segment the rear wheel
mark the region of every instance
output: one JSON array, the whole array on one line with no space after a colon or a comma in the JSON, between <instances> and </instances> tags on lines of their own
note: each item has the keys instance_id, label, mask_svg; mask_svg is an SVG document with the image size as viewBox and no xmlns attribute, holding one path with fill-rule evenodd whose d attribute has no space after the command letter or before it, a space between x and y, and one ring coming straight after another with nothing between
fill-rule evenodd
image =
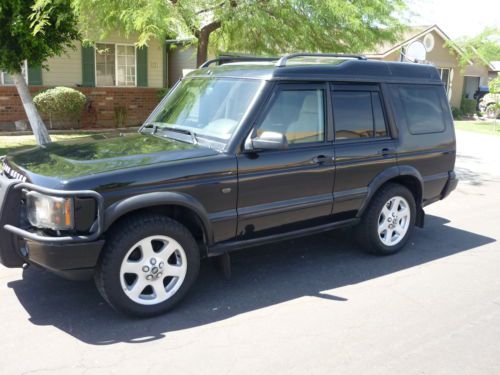
<instances>
[{"instance_id":1,"label":"rear wheel","mask_svg":"<svg viewBox=\"0 0 500 375\"><path fill-rule=\"evenodd\" d=\"M377 192L364 214L358 229L359 233L359 240L362 246L368 251L375 254L383 255L387 255L395 253L402 249L408 240L413 230L416 216L416 206L415 199L411 191L402 185L390 183L384 186Z\"/></svg>"},{"instance_id":2,"label":"rear wheel","mask_svg":"<svg viewBox=\"0 0 500 375\"><path fill-rule=\"evenodd\" d=\"M129 315L144 317L156 315L166 312L184 297L196 279L199 270L200 260L197 244L189 231L181 224L167 217L159 215L141 215L126 219L112 229L107 238L95 276L96 285L102 295L109 304L117 310Z\"/></svg>"}]
</instances>

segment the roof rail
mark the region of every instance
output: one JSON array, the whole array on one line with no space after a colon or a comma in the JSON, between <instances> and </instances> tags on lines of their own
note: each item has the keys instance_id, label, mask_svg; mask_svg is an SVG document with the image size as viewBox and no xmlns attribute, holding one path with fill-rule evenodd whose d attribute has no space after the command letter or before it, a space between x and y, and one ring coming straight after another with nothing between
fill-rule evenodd
<instances>
[{"instance_id":1,"label":"roof rail","mask_svg":"<svg viewBox=\"0 0 500 375\"><path fill-rule=\"evenodd\" d=\"M276 67L285 67L288 60L298 57L324 57L345 58L351 58L361 60L367 60L366 56L360 55L350 54L328 53L292 53L294 54L283 55L276 63Z\"/></svg>"},{"instance_id":2,"label":"roof rail","mask_svg":"<svg viewBox=\"0 0 500 375\"><path fill-rule=\"evenodd\" d=\"M262 61L275 61L279 59L278 57L268 57L246 56L248 57L240 56L220 56L214 59L208 60L202 64L199 68L204 68L208 67L212 64L216 63L220 65L225 63L238 62L252 62L257 61L255 62Z\"/></svg>"}]
</instances>

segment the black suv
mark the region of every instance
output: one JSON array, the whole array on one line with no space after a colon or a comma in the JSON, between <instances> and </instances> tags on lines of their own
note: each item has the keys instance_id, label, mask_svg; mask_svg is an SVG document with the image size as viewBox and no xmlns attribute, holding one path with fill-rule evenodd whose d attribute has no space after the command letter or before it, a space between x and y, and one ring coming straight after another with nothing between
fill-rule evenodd
<instances>
[{"instance_id":1,"label":"black suv","mask_svg":"<svg viewBox=\"0 0 500 375\"><path fill-rule=\"evenodd\" d=\"M111 136L47 145L5 156L0 183L0 260L8 268L36 264L63 276L73 278L93 277L102 296L117 310L136 316L149 316L165 312L181 300L197 278L201 258L226 255L230 251L265 243L355 225L360 243L374 254L393 254L406 244L414 227L424 225L424 206L444 198L457 186L454 170L456 151L454 128L444 87L437 70L429 65L370 61L360 56L295 54L272 61L209 61L180 81L160 103L137 134Z\"/></svg>"}]
</instances>

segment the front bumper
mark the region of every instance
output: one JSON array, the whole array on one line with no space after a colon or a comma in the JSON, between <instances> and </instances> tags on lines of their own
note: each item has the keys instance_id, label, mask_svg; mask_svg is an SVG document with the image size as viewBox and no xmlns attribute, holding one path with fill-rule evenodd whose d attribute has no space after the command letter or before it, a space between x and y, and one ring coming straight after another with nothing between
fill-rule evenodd
<instances>
[{"instance_id":1,"label":"front bumper","mask_svg":"<svg viewBox=\"0 0 500 375\"><path fill-rule=\"evenodd\" d=\"M26 263L34 263L61 275L71 278L81 278L88 277L97 263L99 255L104 243L100 238L104 220L103 209L103 200L99 193L91 191L61 191L46 189L7 178L4 174L0 174L0 261L4 266L12 268L21 267ZM58 237L44 235L24 226L21 218L23 195L23 190L33 190L58 196L91 197L97 201L97 218L89 234Z\"/></svg>"},{"instance_id":2,"label":"front bumper","mask_svg":"<svg viewBox=\"0 0 500 375\"><path fill-rule=\"evenodd\" d=\"M94 269L96 265L101 251L104 244L103 240L85 243L66 244L62 245L41 243L27 240L21 250L24 255L23 259L27 262L35 264L40 266L68 279L88 279L92 277Z\"/></svg>"}]
</instances>

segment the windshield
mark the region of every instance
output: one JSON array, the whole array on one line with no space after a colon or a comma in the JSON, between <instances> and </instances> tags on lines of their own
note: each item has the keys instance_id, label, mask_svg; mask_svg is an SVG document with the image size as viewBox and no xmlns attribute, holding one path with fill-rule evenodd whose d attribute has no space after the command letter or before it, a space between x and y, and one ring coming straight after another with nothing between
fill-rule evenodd
<instances>
[{"instance_id":1,"label":"windshield","mask_svg":"<svg viewBox=\"0 0 500 375\"><path fill-rule=\"evenodd\" d=\"M225 78L193 78L183 80L168 97L163 107L154 120L159 129L175 129L188 131L198 137L205 137L214 138L225 143L230 138L257 94L263 82L258 80L233 79Z\"/></svg>"}]
</instances>

